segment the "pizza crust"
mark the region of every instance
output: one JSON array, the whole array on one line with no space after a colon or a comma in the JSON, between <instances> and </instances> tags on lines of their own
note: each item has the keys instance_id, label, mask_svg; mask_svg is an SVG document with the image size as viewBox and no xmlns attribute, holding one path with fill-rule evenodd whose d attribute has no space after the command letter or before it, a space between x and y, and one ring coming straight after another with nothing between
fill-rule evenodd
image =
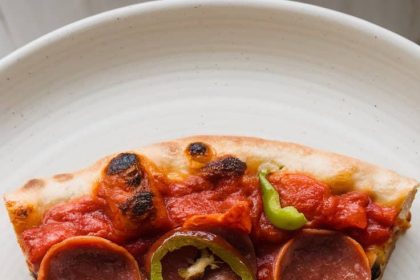
<instances>
[{"instance_id":1,"label":"pizza crust","mask_svg":"<svg viewBox=\"0 0 420 280\"><path fill-rule=\"evenodd\" d=\"M230 154L252 165L270 161L284 165L286 171L306 173L321 181L328 183L332 191L337 193L355 190L367 192L376 203L386 206L392 206L396 207L406 214L410 206L404 203L412 200L419 183L413 179L401 176L392 171L366 163L356 159L287 142L272 141L249 137L221 136L194 136L152 145L130 151L145 156L171 177L183 177L188 174L189 162L185 154L186 147L193 142L203 142L209 145L218 156ZM35 179L31 180L18 190L5 195L6 205L11 219L18 233L37 224L45 211L55 204L91 193L100 177L104 168L115 155L115 154L100 160L90 167L75 173L59 174L47 179Z\"/></svg>"}]
</instances>

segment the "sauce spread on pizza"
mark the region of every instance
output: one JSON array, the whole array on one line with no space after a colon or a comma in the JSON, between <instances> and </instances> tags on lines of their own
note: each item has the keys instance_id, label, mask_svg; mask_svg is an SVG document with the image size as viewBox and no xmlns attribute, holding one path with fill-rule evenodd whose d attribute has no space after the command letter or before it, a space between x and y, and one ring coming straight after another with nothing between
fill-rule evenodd
<instances>
[{"instance_id":1,"label":"sauce spread on pizza","mask_svg":"<svg viewBox=\"0 0 420 280\"><path fill-rule=\"evenodd\" d=\"M370 266L366 265L369 273L363 272L365 257L356 262L354 256L358 254L349 242L331 235L318 242L314 236L309 237L312 242L302 238L302 230L314 229L335 232L353 239L365 249L371 246L379 246L389 239L398 214L396 209L379 205L373 202L367 193L356 191L333 195L328 185L306 174L278 170L267 175L268 180L278 194L281 206L304 215L306 223L301 229L287 230L274 226L265 213L265 207L256 168L247 164L234 156L214 157L209 147L202 143L191 143L185 152L190 161L189 174L172 179L161 169L148 159L132 153L123 153L113 158L106 167L92 195L75 199L57 205L45 212L41 225L25 230L21 235L21 244L34 271L54 271L40 279L60 279L52 275L71 274L68 267L60 268L63 262L86 269L91 266L99 276L101 269L94 265L92 255L104 260L110 257L104 249L82 247L72 252L56 247L59 256L46 264L45 257L53 247L71 238L89 236L108 240L127 251L133 256L140 270L141 279L258 279L262 280L279 279L278 271L285 271L281 279L299 279L303 275L308 275L308 279L317 279L295 261L310 258L316 268L313 273L324 273L341 277L359 261L362 272L350 279L371 279ZM279 260L279 249L292 240L296 240L297 244L310 244L311 254L287 252L282 255L294 257L293 266L281 267L287 260ZM331 255L340 259L341 268L333 267L319 255L319 245L326 240L331 240ZM119 270L129 262L123 257L115 257L109 269ZM76 255L90 251L83 256L87 263L83 265L74 260ZM113 279L107 272L100 279ZM352 256L353 262L345 259L346 253ZM114 279L140 279L130 276Z\"/></svg>"}]
</instances>

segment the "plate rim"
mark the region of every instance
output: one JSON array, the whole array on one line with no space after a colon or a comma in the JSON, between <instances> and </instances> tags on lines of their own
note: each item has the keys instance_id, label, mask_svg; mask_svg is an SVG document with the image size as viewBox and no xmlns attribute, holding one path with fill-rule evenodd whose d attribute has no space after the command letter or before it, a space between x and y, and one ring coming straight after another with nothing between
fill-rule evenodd
<instances>
[{"instance_id":1,"label":"plate rim","mask_svg":"<svg viewBox=\"0 0 420 280\"><path fill-rule=\"evenodd\" d=\"M219 7L241 7L262 8L279 9L298 14L320 18L356 31L362 34L380 36L389 46L393 46L420 60L420 46L406 38L385 28L360 18L337 11L305 3L290 1L262 0L176 0L167 1L161 0L134 4L104 12L81 19L52 31L33 40L0 59L0 75L4 72L11 66L34 54L38 51L85 30L94 28L110 21L127 16L139 15L143 14L152 13L156 11L206 6Z\"/></svg>"},{"instance_id":2,"label":"plate rim","mask_svg":"<svg viewBox=\"0 0 420 280\"><path fill-rule=\"evenodd\" d=\"M0 60L0 80L13 67L20 65L25 63L27 58L32 58L45 48L53 50L57 48L56 44L68 40L69 36L79 36L86 31L92 31L96 30L105 24L109 24L115 21L119 17L140 17L162 11L173 12L183 9L187 9L197 5L204 5L207 7L216 7L221 8L226 7L251 8L249 7L260 8L266 10L273 9L287 13L309 17L312 20L318 20L328 23L335 23L344 28L355 32L354 37L372 37L376 34L381 40L380 42L385 44L384 48L392 48L414 59L420 63L420 47L414 43L390 31L364 20L338 12L307 4L293 2L289 1L263 0L173 0L169 1L160 1L137 4L109 11L80 20L60 28L45 35L29 43Z\"/></svg>"}]
</instances>

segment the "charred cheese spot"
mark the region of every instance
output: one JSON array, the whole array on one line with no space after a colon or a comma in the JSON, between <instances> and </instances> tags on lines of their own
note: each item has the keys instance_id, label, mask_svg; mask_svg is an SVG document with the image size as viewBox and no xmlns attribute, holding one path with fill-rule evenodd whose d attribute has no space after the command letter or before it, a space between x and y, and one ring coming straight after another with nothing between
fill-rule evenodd
<instances>
[{"instance_id":1,"label":"charred cheese spot","mask_svg":"<svg viewBox=\"0 0 420 280\"><path fill-rule=\"evenodd\" d=\"M153 196L152 192L146 191L142 191L135 194L120 206L120 208L123 214L137 219L142 218L148 217L152 213L153 207Z\"/></svg>"},{"instance_id":2,"label":"charred cheese spot","mask_svg":"<svg viewBox=\"0 0 420 280\"><path fill-rule=\"evenodd\" d=\"M17 207L15 214L16 212L16 218L21 219L26 219L29 215L31 211L32 210L26 207L22 206L18 208Z\"/></svg>"},{"instance_id":3,"label":"charred cheese spot","mask_svg":"<svg viewBox=\"0 0 420 280\"><path fill-rule=\"evenodd\" d=\"M34 210L33 206L29 205L20 205L13 202L7 202L6 205L8 208L11 207L10 209L13 209L13 212L12 212L14 219L25 221L26 221L28 217L32 214Z\"/></svg>"},{"instance_id":4,"label":"charred cheese spot","mask_svg":"<svg viewBox=\"0 0 420 280\"><path fill-rule=\"evenodd\" d=\"M121 153L115 157L111 160L109 166L108 164L107 173L109 175L113 175L118 174L128 169L134 165L138 164L138 159L136 155L135 154L127 153Z\"/></svg>"},{"instance_id":5,"label":"charred cheese spot","mask_svg":"<svg viewBox=\"0 0 420 280\"><path fill-rule=\"evenodd\" d=\"M185 151L186 156L191 160L192 165L194 165L194 162L203 164L208 162L212 159L213 155L213 152L211 148L208 144L201 142L193 142L188 145Z\"/></svg>"},{"instance_id":6,"label":"charred cheese spot","mask_svg":"<svg viewBox=\"0 0 420 280\"><path fill-rule=\"evenodd\" d=\"M206 154L208 150L207 145L201 142L194 142L189 145L187 149L188 149L189 154L194 157L195 156L202 156L206 155Z\"/></svg>"},{"instance_id":7,"label":"charred cheese spot","mask_svg":"<svg viewBox=\"0 0 420 280\"><path fill-rule=\"evenodd\" d=\"M245 171L247 167L246 163L233 156L229 156L213 161L201 168L201 174L205 177L211 179L216 179L232 177L238 177L244 175Z\"/></svg>"},{"instance_id":8,"label":"charred cheese spot","mask_svg":"<svg viewBox=\"0 0 420 280\"><path fill-rule=\"evenodd\" d=\"M9 213L12 222L14 226L15 231L19 234L25 230L31 228L40 224L42 220L42 216L40 212L41 211L37 211L33 204L21 204L15 201L6 201L6 207Z\"/></svg>"},{"instance_id":9,"label":"charred cheese spot","mask_svg":"<svg viewBox=\"0 0 420 280\"><path fill-rule=\"evenodd\" d=\"M141 182L143 177L143 173L140 167L140 162L137 155L130 153L121 153L112 159L107 167L106 174L111 176L116 175L124 178L124 180L128 186L132 186L134 187L139 186Z\"/></svg>"}]
</instances>

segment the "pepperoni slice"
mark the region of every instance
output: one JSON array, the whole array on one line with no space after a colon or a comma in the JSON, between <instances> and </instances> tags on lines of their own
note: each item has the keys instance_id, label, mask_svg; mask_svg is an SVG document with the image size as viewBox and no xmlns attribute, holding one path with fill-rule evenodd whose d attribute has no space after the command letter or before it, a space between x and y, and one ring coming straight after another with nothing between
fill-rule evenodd
<instances>
[{"instance_id":1,"label":"pepperoni slice","mask_svg":"<svg viewBox=\"0 0 420 280\"><path fill-rule=\"evenodd\" d=\"M42 261L37 280L89 280L93 279L110 280L142 280L137 263L131 254L125 249L105 239L91 236L80 236L67 239L51 247Z\"/></svg>"},{"instance_id":2,"label":"pepperoni slice","mask_svg":"<svg viewBox=\"0 0 420 280\"><path fill-rule=\"evenodd\" d=\"M370 268L368 260L361 245L349 237L337 232L324 230L317 230L307 229L283 246L278 255L275 262L273 274L275 280L296 280L300 279L311 280L334 280L338 279L353 280L371 280Z\"/></svg>"}]
</instances>

